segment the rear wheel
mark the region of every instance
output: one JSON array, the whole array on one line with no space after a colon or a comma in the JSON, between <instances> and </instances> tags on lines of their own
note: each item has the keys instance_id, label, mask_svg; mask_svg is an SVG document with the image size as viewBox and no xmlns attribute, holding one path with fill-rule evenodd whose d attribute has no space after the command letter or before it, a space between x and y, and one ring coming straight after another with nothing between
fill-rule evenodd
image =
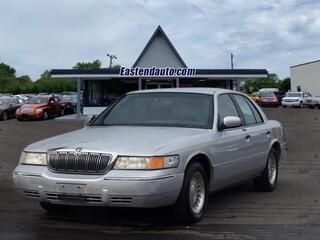
<instances>
[{"instance_id":1,"label":"rear wheel","mask_svg":"<svg viewBox=\"0 0 320 240\"><path fill-rule=\"evenodd\" d=\"M176 212L176 217L180 220L185 223L192 223L200 221L203 217L205 208L207 204L208 198L208 184L207 177L205 171L203 167L200 163L196 162L190 165L187 169L185 173L184 181L183 186L178 199L174 206L175 214Z\"/></svg>"},{"instance_id":2,"label":"rear wheel","mask_svg":"<svg viewBox=\"0 0 320 240\"><path fill-rule=\"evenodd\" d=\"M260 176L253 181L254 185L257 190L267 192L272 191L276 188L278 177L278 157L276 152L275 149L271 149L270 154L269 152L267 163L264 170Z\"/></svg>"},{"instance_id":3,"label":"rear wheel","mask_svg":"<svg viewBox=\"0 0 320 240\"><path fill-rule=\"evenodd\" d=\"M4 121L8 119L8 113L9 112L5 111L1 114L1 118L0 118L3 122Z\"/></svg>"}]
</instances>

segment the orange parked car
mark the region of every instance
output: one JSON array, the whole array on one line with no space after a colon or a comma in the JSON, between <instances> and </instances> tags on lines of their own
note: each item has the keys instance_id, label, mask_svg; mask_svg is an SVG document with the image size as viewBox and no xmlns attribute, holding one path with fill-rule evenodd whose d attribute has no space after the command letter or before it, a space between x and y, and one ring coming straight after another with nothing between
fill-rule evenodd
<instances>
[{"instance_id":1,"label":"orange parked car","mask_svg":"<svg viewBox=\"0 0 320 240\"><path fill-rule=\"evenodd\" d=\"M22 120L41 119L46 120L53 117L64 115L64 110L62 107L60 100L57 96L39 95L40 96L33 97L27 100L27 104L25 104L16 111L16 117L18 121Z\"/></svg>"}]
</instances>

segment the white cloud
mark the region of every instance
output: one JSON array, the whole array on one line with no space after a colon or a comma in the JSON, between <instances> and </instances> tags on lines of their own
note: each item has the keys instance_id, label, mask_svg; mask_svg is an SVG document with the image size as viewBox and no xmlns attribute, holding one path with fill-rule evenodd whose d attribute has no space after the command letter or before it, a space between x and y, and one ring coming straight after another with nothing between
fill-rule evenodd
<instances>
[{"instance_id":1,"label":"white cloud","mask_svg":"<svg viewBox=\"0 0 320 240\"><path fill-rule=\"evenodd\" d=\"M0 60L9 64L16 68L19 74L28 74L35 80L45 69L56 68L69 68L79 61L85 61L100 59L107 65L106 52L118 55L117 63L127 66L131 66L155 29L160 23L189 67L204 68L229 68L229 52L235 53L235 66L241 68L266 68L271 72L276 72L282 77L289 76L289 66L299 63L320 58L318 54L320 45L320 5L319 1L293 0L230 0L220 1L216 0L158 1L149 0L129 1L121 0L117 1L105 0L76 0L56 1L48 0L10 1L0 1L1 15Z\"/></svg>"}]
</instances>

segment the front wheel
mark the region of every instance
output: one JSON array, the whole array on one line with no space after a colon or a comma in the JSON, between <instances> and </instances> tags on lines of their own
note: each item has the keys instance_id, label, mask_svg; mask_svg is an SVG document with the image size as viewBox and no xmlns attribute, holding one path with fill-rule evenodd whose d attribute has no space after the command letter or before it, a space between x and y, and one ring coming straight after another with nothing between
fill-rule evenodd
<instances>
[{"instance_id":1,"label":"front wheel","mask_svg":"<svg viewBox=\"0 0 320 240\"><path fill-rule=\"evenodd\" d=\"M4 111L0 117L0 120L4 121L8 119L8 115L7 111Z\"/></svg>"},{"instance_id":2,"label":"front wheel","mask_svg":"<svg viewBox=\"0 0 320 240\"><path fill-rule=\"evenodd\" d=\"M267 162L264 170L258 178L254 179L253 183L254 183L255 188L260 191L268 192L272 191L276 188L278 177L278 159L276 151L273 149L271 149L270 153L269 153Z\"/></svg>"},{"instance_id":3,"label":"front wheel","mask_svg":"<svg viewBox=\"0 0 320 240\"><path fill-rule=\"evenodd\" d=\"M205 170L201 164L197 162L190 164L185 173L184 182L178 199L174 206L175 213L177 218L185 223L194 223L199 221L203 218L205 208L207 204L208 198L208 182Z\"/></svg>"},{"instance_id":4,"label":"front wheel","mask_svg":"<svg viewBox=\"0 0 320 240\"><path fill-rule=\"evenodd\" d=\"M48 111L44 111L43 114L43 120L47 120L49 117L48 113L46 112Z\"/></svg>"},{"instance_id":5,"label":"front wheel","mask_svg":"<svg viewBox=\"0 0 320 240\"><path fill-rule=\"evenodd\" d=\"M300 108L304 108L304 105L302 101L301 101L299 105Z\"/></svg>"}]
</instances>

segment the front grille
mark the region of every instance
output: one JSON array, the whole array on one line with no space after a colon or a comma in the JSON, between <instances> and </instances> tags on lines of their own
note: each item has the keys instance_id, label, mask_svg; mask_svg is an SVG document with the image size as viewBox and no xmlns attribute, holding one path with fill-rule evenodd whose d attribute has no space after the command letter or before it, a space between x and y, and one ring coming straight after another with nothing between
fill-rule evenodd
<instances>
[{"instance_id":1,"label":"front grille","mask_svg":"<svg viewBox=\"0 0 320 240\"><path fill-rule=\"evenodd\" d=\"M21 108L20 112L21 111L23 113L29 113L33 112L33 109L31 108Z\"/></svg>"},{"instance_id":2,"label":"front grille","mask_svg":"<svg viewBox=\"0 0 320 240\"><path fill-rule=\"evenodd\" d=\"M131 204L132 200L132 197L122 196L110 196L110 199L111 203L116 204Z\"/></svg>"},{"instance_id":3,"label":"front grille","mask_svg":"<svg viewBox=\"0 0 320 240\"><path fill-rule=\"evenodd\" d=\"M47 193L46 196L49 201L77 201L91 203L102 203L102 199L101 195L79 195L65 194L51 193Z\"/></svg>"},{"instance_id":4,"label":"front grille","mask_svg":"<svg viewBox=\"0 0 320 240\"><path fill-rule=\"evenodd\" d=\"M111 159L111 155L102 153L95 153L85 152L77 153L72 151L70 152L54 152L48 153L48 168L52 171L62 173L67 173L90 174L101 174L105 173L108 169Z\"/></svg>"},{"instance_id":5,"label":"front grille","mask_svg":"<svg viewBox=\"0 0 320 240\"><path fill-rule=\"evenodd\" d=\"M40 198L39 192L38 191L30 190L24 190L24 193L26 197L35 198Z\"/></svg>"}]
</instances>

